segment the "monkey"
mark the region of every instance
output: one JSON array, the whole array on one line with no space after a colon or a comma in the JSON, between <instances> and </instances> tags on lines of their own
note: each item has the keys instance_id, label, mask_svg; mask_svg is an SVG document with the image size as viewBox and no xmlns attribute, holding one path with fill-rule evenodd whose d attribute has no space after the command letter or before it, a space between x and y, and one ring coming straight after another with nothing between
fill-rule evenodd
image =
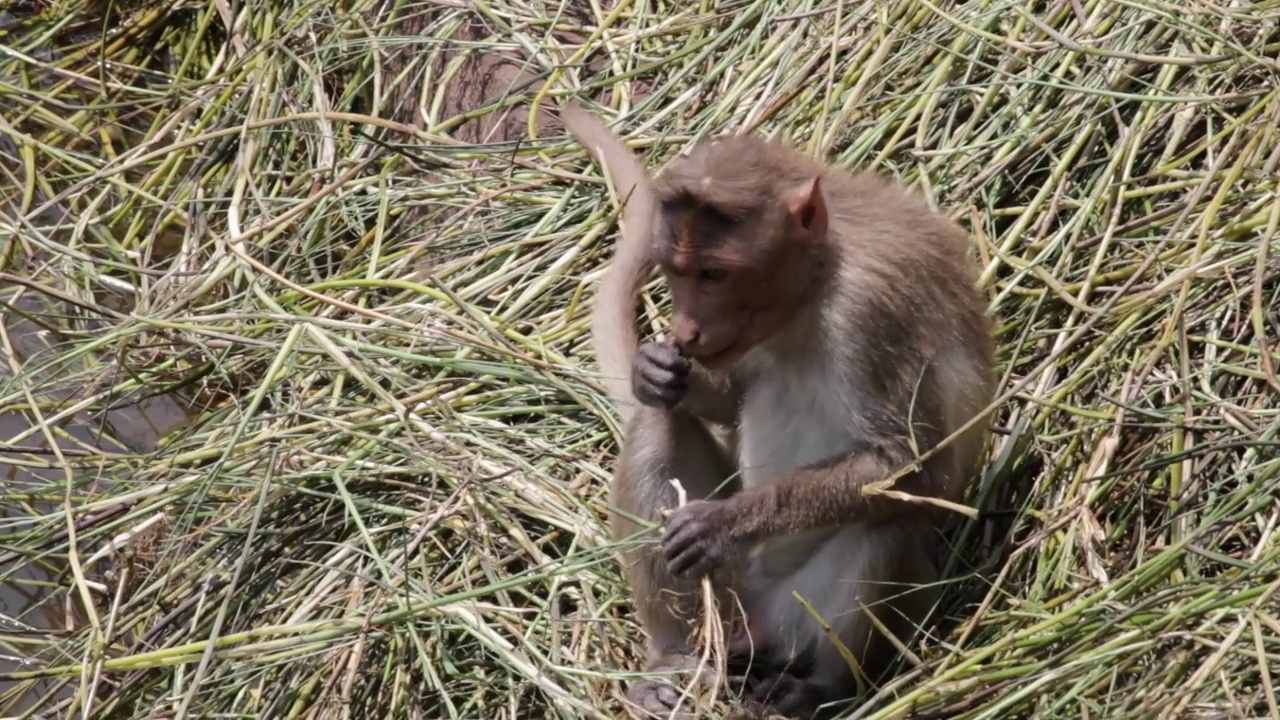
<instances>
[{"instance_id":1,"label":"monkey","mask_svg":"<svg viewBox=\"0 0 1280 720\"><path fill-rule=\"evenodd\" d=\"M981 468L996 380L993 329L964 229L918 197L873 172L846 170L752 133L718 135L698 142L650 179L621 142L602 154L638 198L599 296L593 332L604 372L617 375L614 398L624 398L625 377L637 406L631 413L610 493L626 511L650 519L674 505L664 487L670 472L698 493L668 516L657 550L628 574L651 645L651 666L686 667L689 655L665 596L693 597L692 580L715 577L744 612L745 636L731 642L731 653L748 652L762 664L751 695L773 711L795 718L825 718L857 696L861 678L877 679L890 669L898 649L871 620L871 615L902 643L920 629L937 600L939 573L932 562L945 509L931 500L958 503ZM672 344L635 348L633 305L641 278L656 265L670 294ZM732 457L703 439L703 420L730 424L735 439ZM628 692L659 713L671 706L672 694L655 681ZM608 142L598 135L584 142L600 151ZM726 472L737 480L720 490Z\"/></svg>"}]
</instances>

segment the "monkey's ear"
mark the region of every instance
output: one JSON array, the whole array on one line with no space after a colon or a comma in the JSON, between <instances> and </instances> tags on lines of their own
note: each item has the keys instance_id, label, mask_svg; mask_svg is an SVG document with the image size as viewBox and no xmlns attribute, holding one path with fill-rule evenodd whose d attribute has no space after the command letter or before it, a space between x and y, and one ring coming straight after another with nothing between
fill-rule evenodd
<instances>
[{"instance_id":1,"label":"monkey's ear","mask_svg":"<svg viewBox=\"0 0 1280 720\"><path fill-rule=\"evenodd\" d=\"M828 210L820 184L820 178L816 177L798 184L789 191L784 201L791 229L798 240L806 244L817 244L825 239L828 228Z\"/></svg>"}]
</instances>

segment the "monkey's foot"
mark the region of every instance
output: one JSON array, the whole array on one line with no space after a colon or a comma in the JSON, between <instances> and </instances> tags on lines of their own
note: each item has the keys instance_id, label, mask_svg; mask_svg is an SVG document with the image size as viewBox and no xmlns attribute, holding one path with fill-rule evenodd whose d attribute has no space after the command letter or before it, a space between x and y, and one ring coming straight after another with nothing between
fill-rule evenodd
<instances>
[{"instance_id":1,"label":"monkey's foot","mask_svg":"<svg viewBox=\"0 0 1280 720\"><path fill-rule=\"evenodd\" d=\"M632 717L644 719L694 720L695 716L689 711L697 694L693 692L685 693L683 689L661 680L640 680L633 683L627 691L627 699L632 706Z\"/></svg>"},{"instance_id":2,"label":"monkey's foot","mask_svg":"<svg viewBox=\"0 0 1280 720\"><path fill-rule=\"evenodd\" d=\"M762 650L756 647L748 631L744 628L739 627L734 629L727 641L725 654L726 668L731 675L746 675L754 669L758 669L759 662L756 657Z\"/></svg>"},{"instance_id":3,"label":"monkey's foot","mask_svg":"<svg viewBox=\"0 0 1280 720\"><path fill-rule=\"evenodd\" d=\"M818 708L826 701L819 687L808 681L786 672L779 672L760 681L753 690L753 698L774 712L788 717L808 719L818 716Z\"/></svg>"},{"instance_id":4,"label":"monkey's foot","mask_svg":"<svg viewBox=\"0 0 1280 720\"><path fill-rule=\"evenodd\" d=\"M699 660L690 654L671 653L647 666L646 672L659 673L671 673L670 678L644 679L633 682L628 689L627 698L633 717L643 720L693 720L698 716L694 710L705 690L713 684L718 674L711 667L699 667Z\"/></svg>"},{"instance_id":5,"label":"monkey's foot","mask_svg":"<svg viewBox=\"0 0 1280 720\"><path fill-rule=\"evenodd\" d=\"M759 640L754 639L745 628L735 628L729 638L726 648L726 665L730 674L738 676L746 676L754 687L760 680L769 681L781 674L786 674L798 679L807 678L813 670L814 660L812 651L786 656L779 654L776 649Z\"/></svg>"}]
</instances>

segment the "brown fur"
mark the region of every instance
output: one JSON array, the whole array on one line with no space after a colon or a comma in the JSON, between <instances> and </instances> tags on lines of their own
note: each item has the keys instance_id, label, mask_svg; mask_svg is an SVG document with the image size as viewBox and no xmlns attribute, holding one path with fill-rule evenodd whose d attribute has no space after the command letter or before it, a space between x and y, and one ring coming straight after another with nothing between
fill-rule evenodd
<instances>
[{"instance_id":1,"label":"brown fur","mask_svg":"<svg viewBox=\"0 0 1280 720\"><path fill-rule=\"evenodd\" d=\"M937 509L862 492L866 486L891 476L985 410L995 391L991 330L963 231L919 200L880 178L831 168L788 148L750 135L702 142L651 182L651 221L640 235L624 234L620 256L648 243L650 259L661 268L672 293L675 341L697 362L689 393L729 417L736 407L742 489L680 507L668 521L661 555L649 554L630 574L641 618L653 641L675 627L656 600L658 589L676 590L692 602L694 579L703 572L726 570L747 614L751 643L769 666L756 694L787 714L814 714L819 704L852 698L857 688L846 662L791 593L804 595L872 676L889 665L894 651L862 614L872 611L903 640L926 618L935 590L910 590L936 580L932 559ZM650 518L673 503L664 481L672 473L703 494L731 469L683 403L674 410L645 408L631 420L615 479L615 499L631 512ZM958 501L979 465L986 427L980 421L895 484L897 491ZM683 639L655 646L668 666L688 651ZM634 292L627 296L625 322L633 323ZM719 377L714 389L697 377Z\"/></svg>"}]
</instances>

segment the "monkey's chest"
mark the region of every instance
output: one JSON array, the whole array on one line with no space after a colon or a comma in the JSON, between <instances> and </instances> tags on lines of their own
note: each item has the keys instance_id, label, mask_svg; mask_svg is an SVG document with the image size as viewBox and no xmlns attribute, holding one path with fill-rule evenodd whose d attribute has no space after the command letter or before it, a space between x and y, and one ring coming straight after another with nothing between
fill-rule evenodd
<instances>
[{"instance_id":1,"label":"monkey's chest","mask_svg":"<svg viewBox=\"0 0 1280 720\"><path fill-rule=\"evenodd\" d=\"M773 481L799 467L829 459L847 452L856 446L856 423L851 408L849 393L831 389L830 385L810 379L806 382L780 375L771 382L754 386L744 399L739 430L739 455L745 487L752 487Z\"/></svg>"}]
</instances>

